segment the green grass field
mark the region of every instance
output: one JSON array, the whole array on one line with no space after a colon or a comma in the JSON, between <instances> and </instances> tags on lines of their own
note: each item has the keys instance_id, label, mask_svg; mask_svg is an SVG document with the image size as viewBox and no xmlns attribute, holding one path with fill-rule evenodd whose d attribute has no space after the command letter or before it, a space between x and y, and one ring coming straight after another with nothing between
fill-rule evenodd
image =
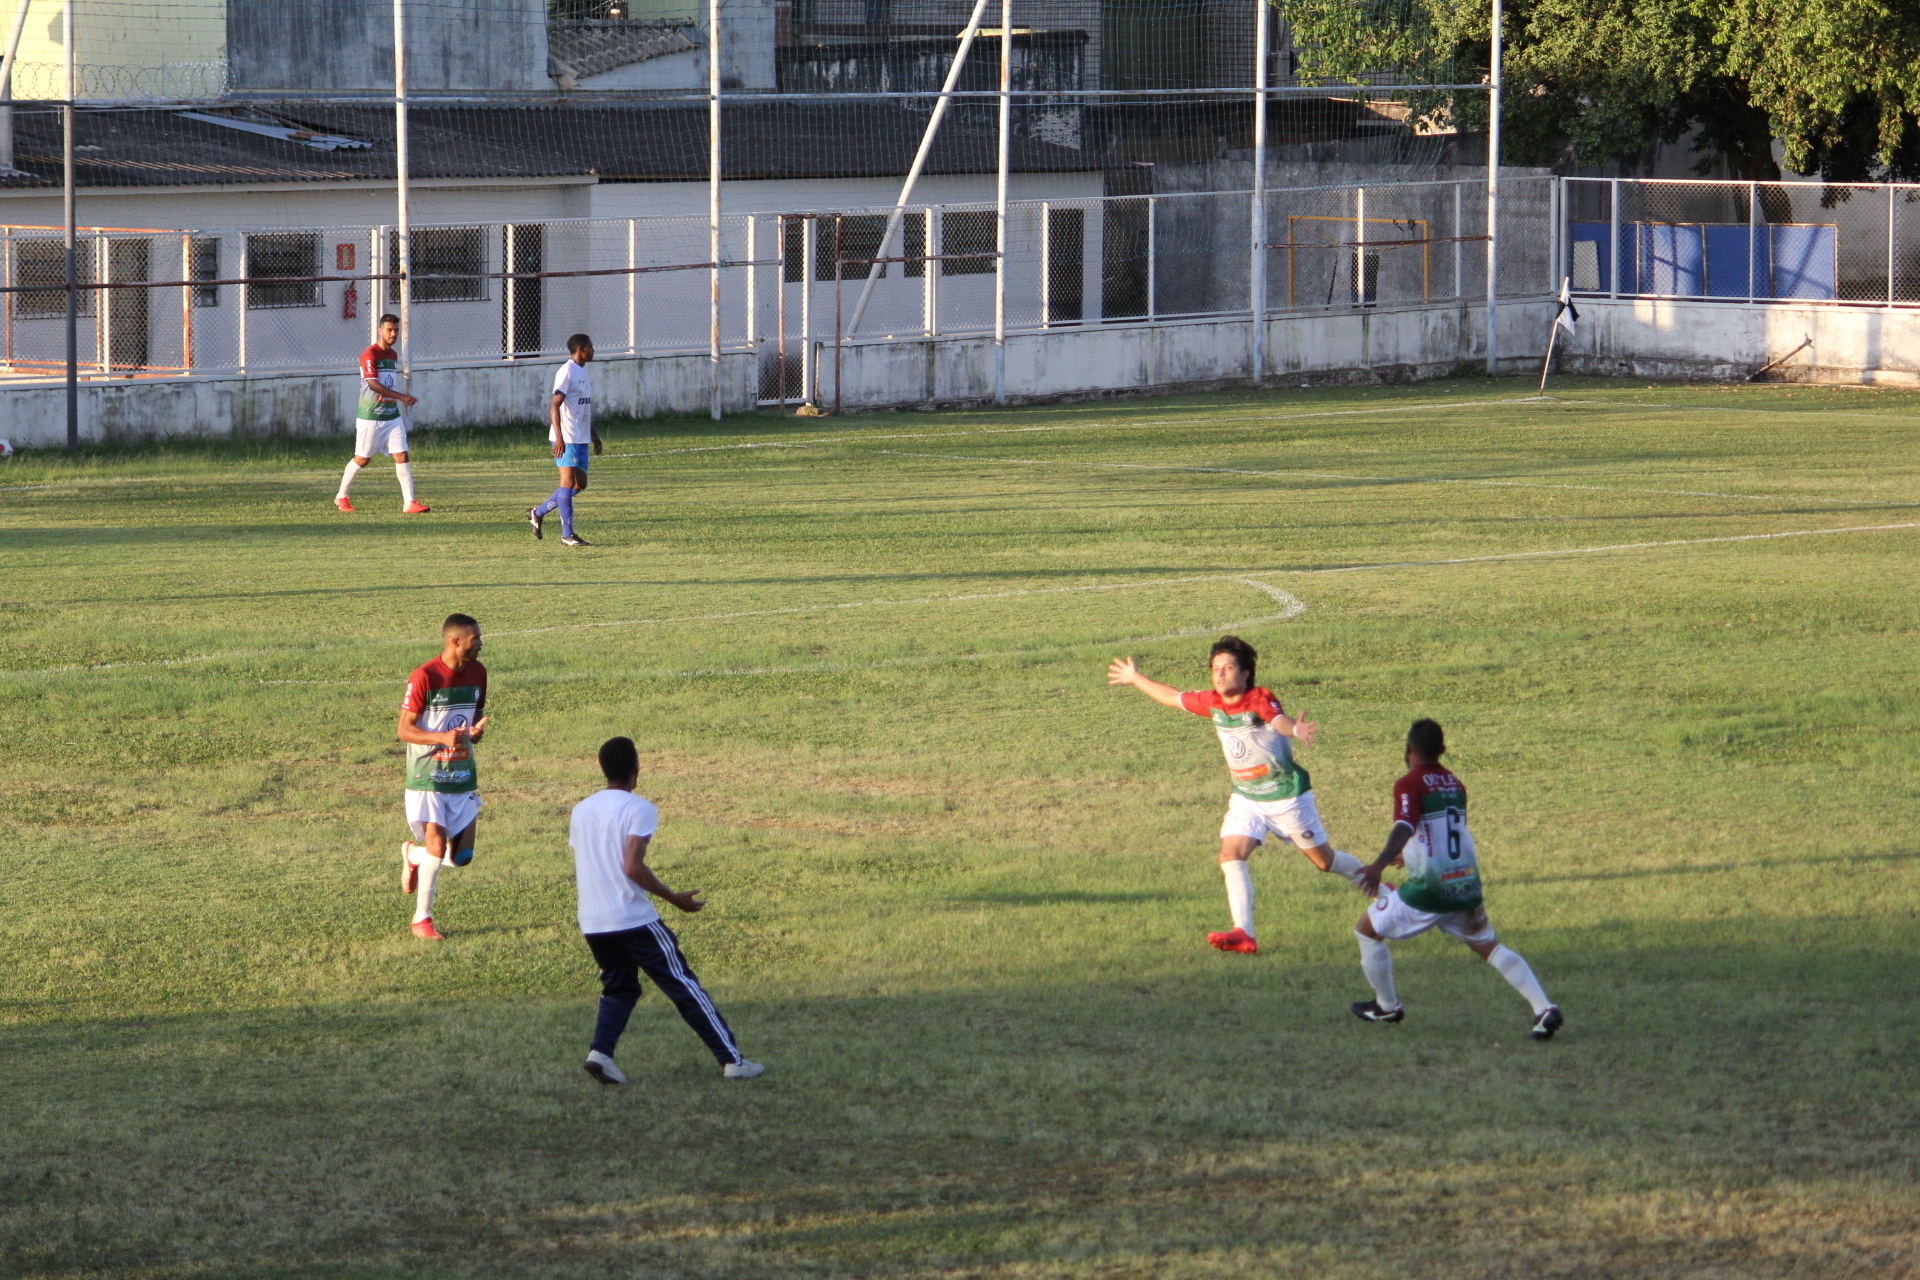
<instances>
[{"instance_id":1,"label":"green grass field","mask_svg":"<svg viewBox=\"0 0 1920 1280\"><path fill-rule=\"evenodd\" d=\"M45 1277L1887 1277L1920 1275L1916 974L1920 841L1914 835L1920 397L1885 392L1561 382L1543 403L1523 383L1458 380L1403 389L1301 390L981 413L604 424L609 445L578 508L590 550L534 542L518 513L553 485L537 427L419 437L414 464L431 517L404 518L385 463L360 477L354 518L330 510L345 443L271 442L20 456L0 469L0 1272ZM1439 717L1469 788L1493 921L1569 1016L1552 1044L1529 1042L1525 1002L1461 946L1437 935L1398 947L1402 1026L1357 1023L1359 894L1283 849L1256 856L1262 954L1215 954L1203 933L1227 926L1215 837L1228 781L1209 726L1104 683L1106 659L1130 651L1158 678L1200 687L1208 639L1232 625L1262 649L1261 680L1323 730L1305 759L1337 845L1377 851L1407 722ZM580 1072L598 988L574 923L567 808L598 785L592 752L615 732L634 735L664 822L651 859L671 884L704 888L711 909L669 921L765 1078L728 1084L657 992L644 999L620 1052L631 1086L605 1091ZM443 879L440 945L413 940L400 891L399 689L453 609L482 619L493 686L478 859Z\"/></svg>"}]
</instances>

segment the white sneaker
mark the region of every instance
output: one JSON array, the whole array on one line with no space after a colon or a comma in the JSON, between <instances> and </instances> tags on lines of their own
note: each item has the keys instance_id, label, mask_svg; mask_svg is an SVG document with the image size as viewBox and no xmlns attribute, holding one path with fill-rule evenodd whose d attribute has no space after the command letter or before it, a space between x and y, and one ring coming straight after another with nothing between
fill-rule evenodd
<instances>
[{"instance_id":1,"label":"white sneaker","mask_svg":"<svg viewBox=\"0 0 1920 1280\"><path fill-rule=\"evenodd\" d=\"M744 1060L739 1062L726 1064L723 1070L723 1076L728 1079L746 1079L760 1076L767 1069L761 1064Z\"/></svg>"},{"instance_id":2,"label":"white sneaker","mask_svg":"<svg viewBox=\"0 0 1920 1280\"><path fill-rule=\"evenodd\" d=\"M598 1051L590 1051L583 1070L605 1085L620 1085L626 1083L627 1078L615 1064L612 1058Z\"/></svg>"}]
</instances>

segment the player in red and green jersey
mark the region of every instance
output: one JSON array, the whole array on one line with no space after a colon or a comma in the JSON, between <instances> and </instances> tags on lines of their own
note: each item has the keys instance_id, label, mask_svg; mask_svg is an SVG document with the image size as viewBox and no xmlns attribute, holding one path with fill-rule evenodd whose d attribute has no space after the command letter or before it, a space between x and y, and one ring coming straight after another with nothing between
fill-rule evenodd
<instances>
[{"instance_id":1,"label":"player in red and green jersey","mask_svg":"<svg viewBox=\"0 0 1920 1280\"><path fill-rule=\"evenodd\" d=\"M1358 884L1362 865L1349 854L1333 849L1317 814L1308 773L1293 757L1293 746L1310 744L1317 726L1287 715L1271 691L1253 685L1258 653L1246 641L1230 635L1213 644L1210 654L1211 690L1184 692L1144 677L1131 657L1111 661L1109 684L1131 684L1157 702L1212 720L1234 783L1221 833L1220 859L1233 928L1208 934L1209 943L1217 949L1251 954L1258 951L1253 916L1254 891L1247 860L1271 832L1291 840L1319 870L1334 872Z\"/></svg>"},{"instance_id":2,"label":"player in red and green jersey","mask_svg":"<svg viewBox=\"0 0 1920 1280\"><path fill-rule=\"evenodd\" d=\"M480 629L473 617L456 613L444 621L442 654L411 673L401 707L396 736L407 745L405 811L415 839L401 844L401 888L417 900L411 931L420 938L440 939L431 914L440 867L466 865L472 861L479 803L473 746L480 741L486 726L487 671L478 660L482 645Z\"/></svg>"},{"instance_id":3,"label":"player in red and green jersey","mask_svg":"<svg viewBox=\"0 0 1920 1280\"><path fill-rule=\"evenodd\" d=\"M1553 1005L1524 959L1500 943L1491 927L1482 898L1476 851L1466 820L1467 794L1463 782L1439 761L1446 749L1442 727L1429 718L1412 724L1404 750L1408 772L1393 786L1394 824L1382 854L1362 873L1369 887L1378 887L1373 904L1356 926L1363 971L1376 994L1375 1000L1354 1003L1351 1010L1364 1021L1396 1023L1404 1016L1395 988L1389 940L1404 940L1436 928L1462 941L1495 968L1531 1005L1535 1016L1530 1035L1536 1040L1548 1040L1564 1023L1562 1012ZM1403 864L1407 875L1398 887L1378 883L1387 866Z\"/></svg>"},{"instance_id":4,"label":"player in red and green jersey","mask_svg":"<svg viewBox=\"0 0 1920 1280\"><path fill-rule=\"evenodd\" d=\"M380 317L377 341L363 352L360 361L361 385L357 413L355 451L344 472L334 503L341 512L354 512L349 495L351 484L375 453L391 454L406 514L426 514L432 509L415 498L407 445L408 419L403 409L417 403L416 398L399 389L399 361L393 345L399 338L399 318L390 314Z\"/></svg>"}]
</instances>

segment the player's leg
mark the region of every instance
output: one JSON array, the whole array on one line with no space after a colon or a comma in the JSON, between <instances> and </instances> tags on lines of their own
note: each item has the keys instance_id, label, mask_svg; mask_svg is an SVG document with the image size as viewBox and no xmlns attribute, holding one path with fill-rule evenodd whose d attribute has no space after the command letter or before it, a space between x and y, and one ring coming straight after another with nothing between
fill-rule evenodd
<instances>
[{"instance_id":1,"label":"player's leg","mask_svg":"<svg viewBox=\"0 0 1920 1280\"><path fill-rule=\"evenodd\" d=\"M612 1061L618 1042L643 991L639 978L640 967L637 937L644 930L627 930L610 933L585 935L585 940L599 968L602 987L593 1039L584 1070L603 1083L613 1085L625 1083L626 1077Z\"/></svg>"},{"instance_id":2,"label":"player's leg","mask_svg":"<svg viewBox=\"0 0 1920 1280\"><path fill-rule=\"evenodd\" d=\"M576 489L576 468L569 466L562 466L559 470L559 487L554 491L553 500L561 516L563 538L570 538L574 536L574 514L573 501Z\"/></svg>"},{"instance_id":3,"label":"player's leg","mask_svg":"<svg viewBox=\"0 0 1920 1280\"><path fill-rule=\"evenodd\" d=\"M1227 896L1232 929L1222 932L1209 932L1208 942L1217 949L1252 954L1258 950L1254 922L1254 889L1248 861L1253 851L1263 843L1269 828L1259 807L1236 793L1231 798L1220 832L1221 846L1219 860Z\"/></svg>"},{"instance_id":4,"label":"player's leg","mask_svg":"<svg viewBox=\"0 0 1920 1280\"><path fill-rule=\"evenodd\" d=\"M1374 1000L1354 1003L1351 1011L1363 1020L1375 1022L1399 1022L1404 1015L1395 985L1389 941L1414 938L1435 927L1445 918L1407 905L1392 886L1383 886L1355 928L1363 973L1376 994Z\"/></svg>"},{"instance_id":5,"label":"player's leg","mask_svg":"<svg viewBox=\"0 0 1920 1280\"><path fill-rule=\"evenodd\" d=\"M1460 939L1489 964L1530 1003L1534 1016L1534 1023L1529 1035L1538 1040L1547 1040L1564 1024L1564 1016L1548 997L1525 959L1499 942L1483 906L1470 912L1454 913L1459 918L1445 918L1441 923L1442 930Z\"/></svg>"},{"instance_id":6,"label":"player's leg","mask_svg":"<svg viewBox=\"0 0 1920 1280\"><path fill-rule=\"evenodd\" d=\"M635 951L640 967L670 999L686 1023L700 1036L729 1078L744 1078L761 1074L762 1068L747 1061L739 1050L730 1029L688 965L673 933L663 922L655 921L634 933L648 935L644 940L636 939Z\"/></svg>"},{"instance_id":7,"label":"player's leg","mask_svg":"<svg viewBox=\"0 0 1920 1280\"><path fill-rule=\"evenodd\" d=\"M350 488L357 475L365 468L374 452L374 429L377 424L367 419L357 419L355 425L355 444L354 453L346 467L336 495L335 504L338 509L349 512L353 510L349 497Z\"/></svg>"},{"instance_id":8,"label":"player's leg","mask_svg":"<svg viewBox=\"0 0 1920 1280\"><path fill-rule=\"evenodd\" d=\"M417 499L411 470L406 417L402 416L390 421L387 425L386 446L393 459L397 481L400 487L403 503L403 514L426 514L432 509Z\"/></svg>"},{"instance_id":9,"label":"player's leg","mask_svg":"<svg viewBox=\"0 0 1920 1280\"><path fill-rule=\"evenodd\" d=\"M1373 1001L1353 1003L1352 1011L1363 1020L1381 1022L1397 1022L1404 1017L1395 985L1391 952L1385 940L1380 938L1370 918L1382 900L1377 899L1374 907L1361 917L1354 931L1359 945L1362 972L1376 996Z\"/></svg>"},{"instance_id":10,"label":"player's leg","mask_svg":"<svg viewBox=\"0 0 1920 1280\"><path fill-rule=\"evenodd\" d=\"M1269 817L1270 824L1287 836L1318 870L1339 875L1357 886L1362 885L1363 864L1351 854L1333 848L1317 810L1317 805L1312 792L1308 791L1295 799L1281 812Z\"/></svg>"},{"instance_id":11,"label":"player's leg","mask_svg":"<svg viewBox=\"0 0 1920 1280\"><path fill-rule=\"evenodd\" d=\"M428 820L412 823L418 839L403 846L403 857L413 869L415 908L411 928L416 936L438 940L441 936L433 924L432 913L437 887L437 879L449 850L446 827L439 821Z\"/></svg>"}]
</instances>

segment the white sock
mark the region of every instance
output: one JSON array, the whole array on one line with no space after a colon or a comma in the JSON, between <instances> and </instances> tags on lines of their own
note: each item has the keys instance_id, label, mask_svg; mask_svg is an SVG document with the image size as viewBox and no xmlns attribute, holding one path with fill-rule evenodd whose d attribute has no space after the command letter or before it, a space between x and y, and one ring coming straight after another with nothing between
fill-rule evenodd
<instances>
[{"instance_id":1,"label":"white sock","mask_svg":"<svg viewBox=\"0 0 1920 1280\"><path fill-rule=\"evenodd\" d=\"M356 459L350 459L346 466L337 495L337 497L343 498L348 496L351 485L358 474L363 468L363 464L359 463Z\"/></svg>"},{"instance_id":2,"label":"white sock","mask_svg":"<svg viewBox=\"0 0 1920 1280\"><path fill-rule=\"evenodd\" d=\"M441 861L441 865L445 867L453 867L461 865L454 860L455 849L449 844L446 854ZM473 851L470 848L467 852L468 856L467 860L470 865L471 857Z\"/></svg>"},{"instance_id":3,"label":"white sock","mask_svg":"<svg viewBox=\"0 0 1920 1280\"><path fill-rule=\"evenodd\" d=\"M416 902L415 923L431 919L438 872L442 864L440 860L430 856L423 846L415 846L415 853L409 856L417 858L416 864L418 875Z\"/></svg>"},{"instance_id":4,"label":"white sock","mask_svg":"<svg viewBox=\"0 0 1920 1280\"><path fill-rule=\"evenodd\" d=\"M1487 957L1488 961L1530 1004L1536 1017L1553 1006L1527 962L1520 955L1500 944Z\"/></svg>"},{"instance_id":5,"label":"white sock","mask_svg":"<svg viewBox=\"0 0 1920 1280\"><path fill-rule=\"evenodd\" d=\"M1335 850L1328 871L1341 876L1356 885L1361 884L1361 874L1364 865L1350 853Z\"/></svg>"},{"instance_id":6,"label":"white sock","mask_svg":"<svg viewBox=\"0 0 1920 1280\"><path fill-rule=\"evenodd\" d=\"M1359 946L1363 973L1376 994L1376 1001L1383 1010L1391 1011L1400 1007L1394 981L1391 951L1384 941L1355 932Z\"/></svg>"},{"instance_id":7,"label":"white sock","mask_svg":"<svg viewBox=\"0 0 1920 1280\"><path fill-rule=\"evenodd\" d=\"M1221 863L1233 925L1246 933L1250 938L1255 936L1253 919L1254 889L1248 864L1243 858Z\"/></svg>"},{"instance_id":8,"label":"white sock","mask_svg":"<svg viewBox=\"0 0 1920 1280\"><path fill-rule=\"evenodd\" d=\"M404 502L410 504L416 499L411 472L410 463L395 463L395 471Z\"/></svg>"}]
</instances>

